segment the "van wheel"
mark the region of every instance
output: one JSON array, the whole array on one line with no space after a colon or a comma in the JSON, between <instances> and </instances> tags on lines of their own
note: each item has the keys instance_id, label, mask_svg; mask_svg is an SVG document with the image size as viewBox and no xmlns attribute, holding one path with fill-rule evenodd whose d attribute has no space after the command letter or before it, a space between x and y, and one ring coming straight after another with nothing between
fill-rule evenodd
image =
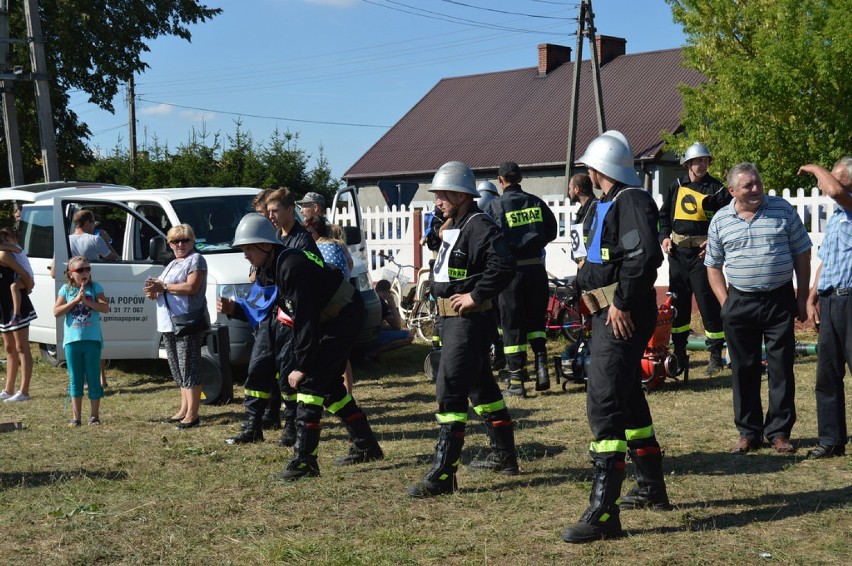
<instances>
[{"instance_id":1,"label":"van wheel","mask_svg":"<svg viewBox=\"0 0 852 566\"><path fill-rule=\"evenodd\" d=\"M202 394L201 403L205 405L221 405L229 403L233 398L233 383L230 372L223 372L217 358L209 353L205 347L202 352L198 370L201 380L201 384Z\"/></svg>"},{"instance_id":2,"label":"van wheel","mask_svg":"<svg viewBox=\"0 0 852 566\"><path fill-rule=\"evenodd\" d=\"M67 362L58 359L56 345L46 344L39 344L40 358L42 361L47 363L54 367L65 367Z\"/></svg>"}]
</instances>

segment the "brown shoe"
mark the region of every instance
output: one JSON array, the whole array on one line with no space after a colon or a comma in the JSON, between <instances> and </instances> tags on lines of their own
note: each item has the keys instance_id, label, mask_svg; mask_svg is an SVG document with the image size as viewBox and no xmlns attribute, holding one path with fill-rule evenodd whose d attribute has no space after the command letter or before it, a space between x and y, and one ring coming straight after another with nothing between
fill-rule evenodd
<instances>
[{"instance_id":1,"label":"brown shoe","mask_svg":"<svg viewBox=\"0 0 852 566\"><path fill-rule=\"evenodd\" d=\"M772 445L773 449L776 453L783 454L787 454L795 452L795 447L791 443L789 439L785 437L777 437L772 440Z\"/></svg>"},{"instance_id":2,"label":"brown shoe","mask_svg":"<svg viewBox=\"0 0 852 566\"><path fill-rule=\"evenodd\" d=\"M735 446L731 449L731 453L736 454L745 454L751 451L756 450L760 448L760 442L753 439L742 437Z\"/></svg>"}]
</instances>

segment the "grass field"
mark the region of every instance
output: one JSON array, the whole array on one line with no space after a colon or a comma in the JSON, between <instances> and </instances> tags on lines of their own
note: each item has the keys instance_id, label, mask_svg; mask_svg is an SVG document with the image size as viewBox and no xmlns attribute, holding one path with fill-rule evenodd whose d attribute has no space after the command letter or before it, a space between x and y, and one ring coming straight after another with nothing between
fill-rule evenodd
<instances>
[{"instance_id":1,"label":"grass field","mask_svg":"<svg viewBox=\"0 0 852 566\"><path fill-rule=\"evenodd\" d=\"M179 396L162 362L123 362L110 369L110 387L102 406L100 427L67 428L66 371L38 363L28 403L0 404L0 417L22 416L25 429L0 435L0 522L3 534L0 559L3 564L326 564L341 565L430 564L501 565L526 564L852 564L852 456L821 461L804 461L807 448L817 442L813 384L816 358L800 358L796 361L798 422L793 431L796 455L776 455L767 448L742 457L727 453L738 437L733 425L729 373L705 377L706 353L694 353L689 384L670 382L649 397L657 433L666 455L664 463L673 512L624 511L621 518L629 537L577 546L562 543L560 530L577 519L587 505L591 474L583 387L573 385L520 400L509 399L521 460L521 476L505 477L460 470L458 494L427 500L411 500L404 489L427 471L436 438L434 388L421 373L427 347L415 345L383 357L381 363L356 365L356 397L368 414L384 448L387 460L345 469L333 467L331 460L347 450L345 429L332 418L325 418L319 455L322 477L284 485L269 479L286 461L290 453L276 445L277 432L269 432L265 443L228 447L222 440L237 431L242 414L240 387L237 404L202 408L202 428L179 432L159 420L173 413ZM482 427L472 413L463 460L467 463L486 443Z\"/></svg>"}]
</instances>

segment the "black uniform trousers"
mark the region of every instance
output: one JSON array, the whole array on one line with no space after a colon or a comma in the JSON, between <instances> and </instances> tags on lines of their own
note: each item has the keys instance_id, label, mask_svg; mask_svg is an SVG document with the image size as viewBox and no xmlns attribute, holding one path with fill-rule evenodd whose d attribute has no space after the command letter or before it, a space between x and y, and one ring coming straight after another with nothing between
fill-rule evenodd
<instances>
[{"instance_id":1,"label":"black uniform trousers","mask_svg":"<svg viewBox=\"0 0 852 566\"><path fill-rule=\"evenodd\" d=\"M292 330L278 321L274 314L274 308L273 313L266 317L255 330L254 341L247 370L244 405L248 416L254 416L260 419L278 387L275 374L289 372L292 367Z\"/></svg>"},{"instance_id":2,"label":"black uniform trousers","mask_svg":"<svg viewBox=\"0 0 852 566\"><path fill-rule=\"evenodd\" d=\"M504 404L502 394L490 368L489 353L492 337L493 313L486 311L455 317L442 317L441 336L443 346L436 384L439 422L466 422L469 405L468 398L476 411L487 421L508 420L509 416Z\"/></svg>"},{"instance_id":3,"label":"black uniform trousers","mask_svg":"<svg viewBox=\"0 0 852 566\"><path fill-rule=\"evenodd\" d=\"M673 329L688 329L690 324L692 311L692 296L694 295L703 323L706 332L710 334L722 333L723 327L720 312L721 308L715 295L710 287L707 275L707 269L699 255L701 248L688 248L672 246L672 254L668 257L670 270L669 291L676 295L673 304L676 309L676 315L673 322ZM709 347L711 340L708 336L707 342Z\"/></svg>"},{"instance_id":4,"label":"black uniform trousers","mask_svg":"<svg viewBox=\"0 0 852 566\"><path fill-rule=\"evenodd\" d=\"M354 342L363 327L365 315L363 301L359 293L355 292L350 303L343 307L338 315L321 324L318 330L321 336L315 361L310 369L305 370L305 377L298 387L297 397L296 421L302 425L319 423L324 408L344 419L360 411L344 386L342 377Z\"/></svg>"},{"instance_id":5,"label":"black uniform trousers","mask_svg":"<svg viewBox=\"0 0 852 566\"><path fill-rule=\"evenodd\" d=\"M594 439L592 449L605 459L609 456L623 461L629 441L631 449L657 444L652 425L650 410L642 388L642 376L641 361L646 347L656 327L657 309L655 292L651 290L646 299L639 299L630 314L635 327L631 339L615 339L611 325L606 324L608 312L606 308L592 315L592 334L590 342L590 364L587 385L587 415Z\"/></svg>"},{"instance_id":6,"label":"black uniform trousers","mask_svg":"<svg viewBox=\"0 0 852 566\"><path fill-rule=\"evenodd\" d=\"M721 311L731 364L734 413L735 424L741 436L755 442L762 441L764 436L771 441L778 437L788 438L796 419L793 366L795 351L794 320L796 305L792 281L768 292L748 293L729 286L729 296ZM761 343L762 339L765 343L768 377L768 410L764 419L761 399L761 382L762 366Z\"/></svg>"},{"instance_id":7,"label":"black uniform trousers","mask_svg":"<svg viewBox=\"0 0 852 566\"><path fill-rule=\"evenodd\" d=\"M544 265L540 265L519 266L512 281L499 295L500 322L503 332L504 353L506 354L508 369L511 371L524 369L527 359L527 344L529 344L534 352L546 352L545 317L549 295L547 274Z\"/></svg>"},{"instance_id":8,"label":"black uniform trousers","mask_svg":"<svg viewBox=\"0 0 852 566\"><path fill-rule=\"evenodd\" d=\"M844 383L847 364L852 371L852 295L833 295L826 293L820 296L820 321L818 343L818 356L815 388L817 407L818 433L820 444L828 446L845 446L848 440Z\"/></svg>"}]
</instances>

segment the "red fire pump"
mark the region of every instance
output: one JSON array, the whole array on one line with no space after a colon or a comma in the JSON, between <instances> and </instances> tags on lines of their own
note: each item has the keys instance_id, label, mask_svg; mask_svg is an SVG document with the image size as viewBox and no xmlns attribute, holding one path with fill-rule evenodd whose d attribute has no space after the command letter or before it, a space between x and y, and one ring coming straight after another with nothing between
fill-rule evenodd
<instances>
[{"instance_id":1,"label":"red fire pump","mask_svg":"<svg viewBox=\"0 0 852 566\"><path fill-rule=\"evenodd\" d=\"M683 372L684 382L688 381L688 367L682 369L675 355L669 352L668 347L671 336L672 325L676 310L672 305L673 295L667 292L667 299L658 307L657 326L645 350L641 364L643 372L642 382L645 389L651 391L658 389L668 377L674 379Z\"/></svg>"}]
</instances>

